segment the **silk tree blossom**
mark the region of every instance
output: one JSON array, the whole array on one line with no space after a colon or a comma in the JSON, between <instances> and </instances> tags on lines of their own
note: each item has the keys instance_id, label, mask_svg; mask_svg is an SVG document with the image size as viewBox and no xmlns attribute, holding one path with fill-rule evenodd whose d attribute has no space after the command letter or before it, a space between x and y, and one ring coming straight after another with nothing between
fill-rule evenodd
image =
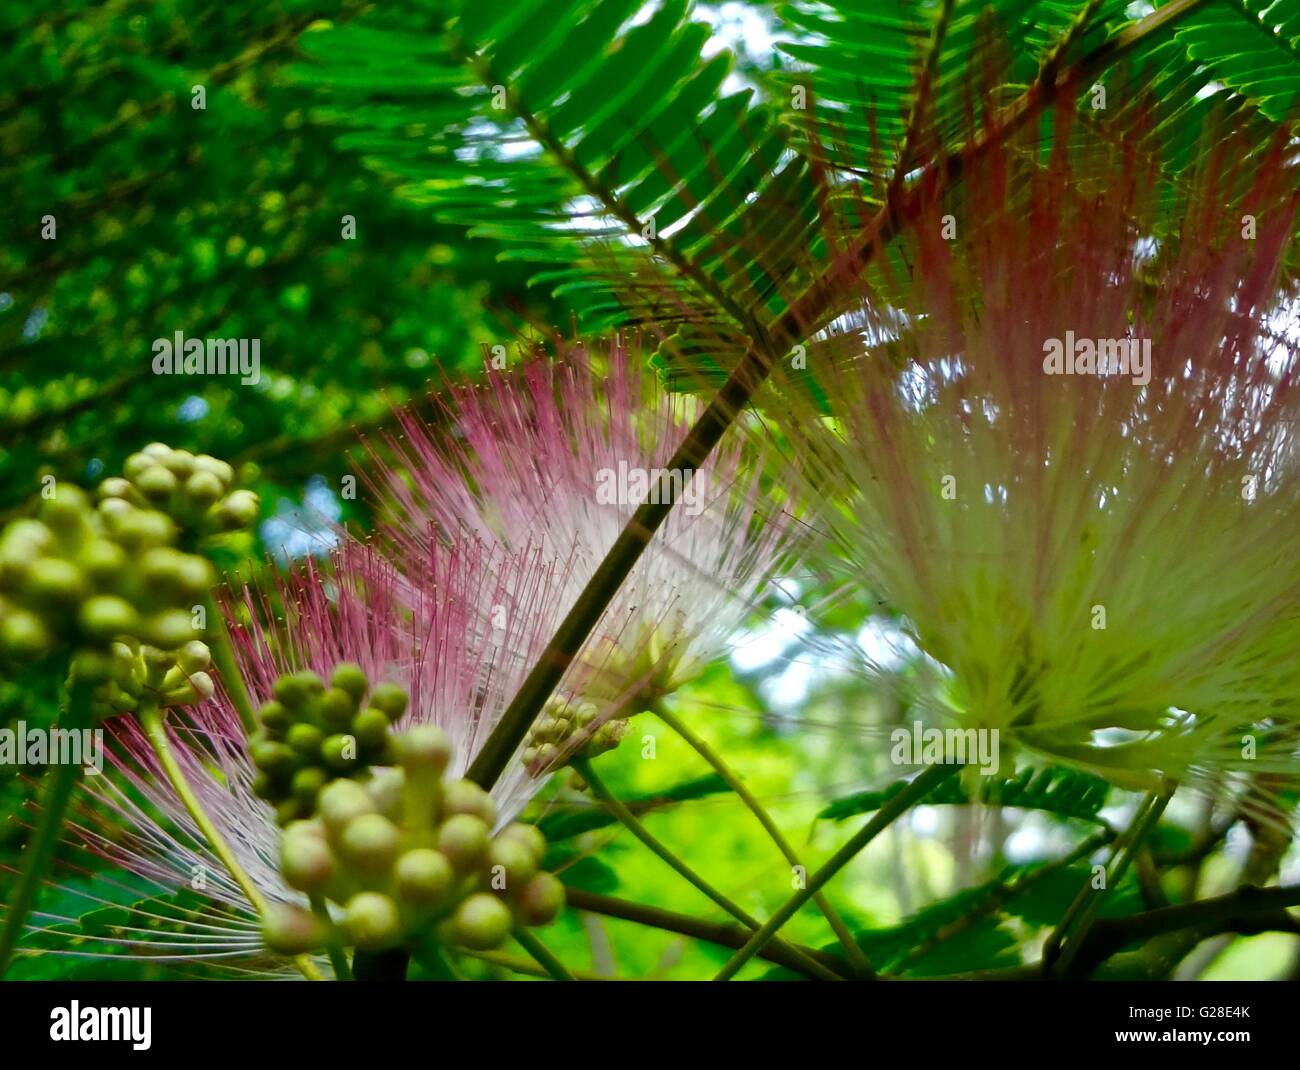
<instances>
[{"instance_id":1,"label":"silk tree blossom","mask_svg":"<svg viewBox=\"0 0 1300 1070\"><path fill-rule=\"evenodd\" d=\"M447 732L453 748L448 777L462 776L558 623L559 595L568 585L567 565L546 562L535 549L513 554L470 540L431 546L421 565L402 578L368 546L350 542L337 551L326 568L312 560L264 590L246 589L227 606L238 664L254 702L270 701L276 679L285 673L308 668L326 678L340 662L356 662L373 682L392 681L408 692L411 702L396 728L432 723ZM85 789L101 807L86 808L87 817L73 826L75 836L91 850L167 891L191 888L208 900L171 933L148 933L150 918L136 910L124 941L154 955L238 960L241 967L283 971L283 961L265 957L256 911L204 838L165 776L148 738L133 717L108 721L110 761L118 774L86 779ZM304 898L285 884L277 867L278 828L273 807L254 793L255 767L234 704L220 688L214 698L172 718L168 726L172 749L199 801L253 884L269 903L305 903ZM492 790L501 826L509 823L545 782L518 765L505 773Z\"/></svg>"},{"instance_id":2,"label":"silk tree blossom","mask_svg":"<svg viewBox=\"0 0 1300 1070\"><path fill-rule=\"evenodd\" d=\"M854 324L812 342L809 363L823 374L834 413L830 419L796 399L784 424L797 462L791 476L831 495L822 522L834 538L827 566L903 613L920 648L941 666L936 711L966 728L997 730L1004 745L1096 769L1125 787L1154 788L1166 779L1260 781L1243 773L1295 772L1296 721L1300 714L1300 587L1300 476L1292 458L1292 435L1300 410L1298 351L1273 329L1287 293L1277 280L1293 210L1294 173L1270 157L1248 183L1218 159L1196 181L1177 236L1162 239L1153 260L1156 177L1092 149L1076 171L1058 149L1049 165L1032 168L1007 151L971 165L961 208L923 196L915 220L911 278L869 293Z\"/></svg>"},{"instance_id":3,"label":"silk tree blossom","mask_svg":"<svg viewBox=\"0 0 1300 1070\"><path fill-rule=\"evenodd\" d=\"M644 368L640 342L617 337L599 347L571 346L555 360L534 353L510 369L490 369L482 383L455 386L437 402L438 418L432 426L408 409L398 413L402 433L385 441L396 467L378 457L368 480L391 504L385 532L404 571L417 567L434 545L468 533L512 554L530 545L573 563L561 604L571 605L640 504L671 483L678 502L612 601L579 659L585 665L584 688L569 696L607 706L615 694L630 694L632 708L671 691L719 654L756 602L765 594L802 530L760 483L763 455L739 429L719 446L697 471L673 471L668 463L699 411L695 398L668 393Z\"/></svg>"}]
</instances>

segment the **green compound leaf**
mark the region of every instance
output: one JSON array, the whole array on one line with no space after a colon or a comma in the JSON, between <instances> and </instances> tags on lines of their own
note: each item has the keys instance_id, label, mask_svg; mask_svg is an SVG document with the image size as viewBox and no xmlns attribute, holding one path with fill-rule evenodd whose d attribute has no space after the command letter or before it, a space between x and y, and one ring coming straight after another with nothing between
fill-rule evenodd
<instances>
[{"instance_id":1,"label":"green compound leaf","mask_svg":"<svg viewBox=\"0 0 1300 1070\"><path fill-rule=\"evenodd\" d=\"M923 800L926 805L967 805L971 803L1045 811L1061 816L1100 823L1099 814L1105 804L1109 786L1106 781L1086 773L1058 767L1026 769L1014 778L981 778L977 798L973 800L959 778L949 779ZM904 787L908 781L899 781L882 790L860 792L832 802L818 814L818 818L838 821L877 810Z\"/></svg>"},{"instance_id":2,"label":"green compound leaf","mask_svg":"<svg viewBox=\"0 0 1300 1070\"><path fill-rule=\"evenodd\" d=\"M630 797L622 800L635 815L640 816L663 807L728 792L729 788L718 774L708 774L658 792ZM557 843L581 834L618 823L617 819L598 804L579 808L561 809L548 814L538 822L538 827L545 835L548 843Z\"/></svg>"}]
</instances>

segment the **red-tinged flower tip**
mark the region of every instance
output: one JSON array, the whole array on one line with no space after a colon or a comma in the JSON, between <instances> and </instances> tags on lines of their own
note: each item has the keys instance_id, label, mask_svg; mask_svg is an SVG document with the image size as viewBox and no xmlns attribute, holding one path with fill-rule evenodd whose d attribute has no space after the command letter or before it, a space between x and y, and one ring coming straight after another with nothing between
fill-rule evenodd
<instances>
[{"instance_id":1,"label":"red-tinged flower tip","mask_svg":"<svg viewBox=\"0 0 1300 1070\"><path fill-rule=\"evenodd\" d=\"M432 426L410 410L398 412L401 434L390 438L365 477L391 505L384 531L404 572L416 574L433 546L467 532L514 555L536 547L557 559L572 562L560 608L570 606L642 502L675 493L677 503L620 589L578 661L586 666L585 684L566 691L573 699L609 706L617 695L632 695L632 705L673 689L718 654L782 565L800 528L760 483L763 457L740 430L727 437L698 470L673 471L670 460L700 409L695 399L670 393L647 371L640 341L617 337L598 345L567 348L554 360L538 352L505 369L489 368L484 382L453 387L437 402L438 414Z\"/></svg>"},{"instance_id":2,"label":"red-tinged flower tip","mask_svg":"<svg viewBox=\"0 0 1300 1070\"><path fill-rule=\"evenodd\" d=\"M1300 567L1300 486L1292 442L1300 411L1300 359L1294 294L1278 282L1293 217L1296 177L1279 152L1236 169L1229 148L1195 178L1172 226L1154 177L1123 152L1089 146L1059 130L1051 162L1035 165L1036 147L1014 144L969 158L958 199L915 194L900 261L913 266L908 279L890 278L884 261L857 314L808 344L831 414L795 400L783 426L791 438L791 479L833 491L821 522L836 537L827 564L904 615L921 648L940 669L935 712L955 716L962 726L999 731L1002 744L1093 767L1129 787L1242 771L1296 771L1291 735L1276 728L1300 715Z\"/></svg>"}]
</instances>

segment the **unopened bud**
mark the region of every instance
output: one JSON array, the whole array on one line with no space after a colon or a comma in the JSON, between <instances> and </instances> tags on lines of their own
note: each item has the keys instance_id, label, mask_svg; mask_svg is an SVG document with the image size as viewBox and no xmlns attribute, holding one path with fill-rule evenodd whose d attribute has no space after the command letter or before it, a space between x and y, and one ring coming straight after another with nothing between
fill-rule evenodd
<instances>
[{"instance_id":1,"label":"unopened bud","mask_svg":"<svg viewBox=\"0 0 1300 1070\"><path fill-rule=\"evenodd\" d=\"M538 867L536 858L524 844L510 839L495 839L488 844L486 866L495 871L499 866L505 878L506 888L511 889L521 886L537 873Z\"/></svg>"},{"instance_id":2,"label":"unopened bud","mask_svg":"<svg viewBox=\"0 0 1300 1070\"><path fill-rule=\"evenodd\" d=\"M455 881L455 872L446 857L433 849L419 848L404 853L397 861L395 872L399 893L404 901L423 909L433 909L443 904L450 894Z\"/></svg>"},{"instance_id":3,"label":"unopened bud","mask_svg":"<svg viewBox=\"0 0 1300 1070\"><path fill-rule=\"evenodd\" d=\"M370 697L370 705L383 711L388 717L390 721L395 722L403 715L408 705L409 700L405 691L397 684L386 682L377 685L373 690Z\"/></svg>"},{"instance_id":4,"label":"unopened bud","mask_svg":"<svg viewBox=\"0 0 1300 1070\"><path fill-rule=\"evenodd\" d=\"M463 779L447 782L444 789L443 812L448 815L467 814L478 817L490 827L495 824L497 815L496 805L490 794L474 782Z\"/></svg>"},{"instance_id":5,"label":"unopened bud","mask_svg":"<svg viewBox=\"0 0 1300 1070\"><path fill-rule=\"evenodd\" d=\"M371 707L358 713L351 723L352 733L360 744L371 750L382 747L388 735L389 729L389 720L383 712L373 707Z\"/></svg>"},{"instance_id":6,"label":"unopened bud","mask_svg":"<svg viewBox=\"0 0 1300 1070\"><path fill-rule=\"evenodd\" d=\"M485 855L489 840L489 827L479 817L462 814L449 817L438 831L438 848L459 872L468 872L478 868Z\"/></svg>"},{"instance_id":7,"label":"unopened bud","mask_svg":"<svg viewBox=\"0 0 1300 1070\"><path fill-rule=\"evenodd\" d=\"M346 907L344 925L352 943L359 948L367 950L376 950L395 945L401 938L401 924L399 911L393 900L384 895L372 892L362 892L352 897Z\"/></svg>"},{"instance_id":8,"label":"unopened bud","mask_svg":"<svg viewBox=\"0 0 1300 1070\"><path fill-rule=\"evenodd\" d=\"M539 865L545 855L547 847L545 836L536 826L516 822L511 824L498 835L497 840L508 840L520 843L527 848Z\"/></svg>"},{"instance_id":9,"label":"unopened bud","mask_svg":"<svg viewBox=\"0 0 1300 1070\"><path fill-rule=\"evenodd\" d=\"M452 752L451 740L444 731L435 725L416 725L400 737L399 743L401 764L408 769L423 768L436 770L441 772L449 762Z\"/></svg>"},{"instance_id":10,"label":"unopened bud","mask_svg":"<svg viewBox=\"0 0 1300 1070\"><path fill-rule=\"evenodd\" d=\"M177 489L178 483L175 475L162 465L154 465L144 470L135 480L135 486L144 497L154 504L166 502Z\"/></svg>"},{"instance_id":11,"label":"unopened bud","mask_svg":"<svg viewBox=\"0 0 1300 1070\"><path fill-rule=\"evenodd\" d=\"M366 876L375 877L385 874L391 867L396 858L400 843L400 832L392 822L378 813L370 813L355 818L345 826L339 838L339 849L346 861Z\"/></svg>"},{"instance_id":12,"label":"unopened bud","mask_svg":"<svg viewBox=\"0 0 1300 1070\"><path fill-rule=\"evenodd\" d=\"M355 703L359 703L367 691L369 684L365 674L361 667L353 663L345 662L337 665L334 669L331 678L332 687L340 689L349 695Z\"/></svg>"},{"instance_id":13,"label":"unopened bud","mask_svg":"<svg viewBox=\"0 0 1300 1070\"><path fill-rule=\"evenodd\" d=\"M348 727L356 713L356 703L348 692L333 685L321 695L316 705L320 716L327 727L336 730L342 730Z\"/></svg>"},{"instance_id":14,"label":"unopened bud","mask_svg":"<svg viewBox=\"0 0 1300 1070\"><path fill-rule=\"evenodd\" d=\"M83 632L96 641L106 642L123 635L135 635L139 628L139 616L134 607L124 599L110 595L99 595L89 599L82 604L79 616L79 624Z\"/></svg>"},{"instance_id":15,"label":"unopened bud","mask_svg":"<svg viewBox=\"0 0 1300 1070\"><path fill-rule=\"evenodd\" d=\"M38 660L55 650L56 640L38 616L24 611L19 611L6 615L0 622L0 654L17 664Z\"/></svg>"},{"instance_id":16,"label":"unopened bud","mask_svg":"<svg viewBox=\"0 0 1300 1070\"><path fill-rule=\"evenodd\" d=\"M350 780L340 779L331 782L322 789L317 803L319 815L331 833L337 836L354 819L363 815L378 812L375 803L360 785Z\"/></svg>"},{"instance_id":17,"label":"unopened bud","mask_svg":"<svg viewBox=\"0 0 1300 1070\"><path fill-rule=\"evenodd\" d=\"M296 834L286 830L281 841L280 859L282 872L287 883L292 887L308 893L320 892L335 873L335 860L327 843L320 837L309 832Z\"/></svg>"},{"instance_id":18,"label":"unopened bud","mask_svg":"<svg viewBox=\"0 0 1300 1070\"><path fill-rule=\"evenodd\" d=\"M263 920L263 937L268 948L281 954L296 955L312 951L325 943L322 924L303 908L287 904L269 904Z\"/></svg>"},{"instance_id":19,"label":"unopened bud","mask_svg":"<svg viewBox=\"0 0 1300 1070\"><path fill-rule=\"evenodd\" d=\"M176 650L194 637L195 632L191 615L183 609L170 609L154 614L142 623L139 634L141 639L162 650Z\"/></svg>"},{"instance_id":20,"label":"unopened bud","mask_svg":"<svg viewBox=\"0 0 1300 1070\"><path fill-rule=\"evenodd\" d=\"M248 490L241 489L233 492L220 501L214 508L215 517L218 523L224 530L231 531L249 527L257 520L260 510L260 500L256 494Z\"/></svg>"},{"instance_id":21,"label":"unopened bud","mask_svg":"<svg viewBox=\"0 0 1300 1070\"><path fill-rule=\"evenodd\" d=\"M185 494L193 502L201 507L209 506L218 500L224 492L224 488L220 480L210 472L198 471L189 476L186 480L184 487Z\"/></svg>"},{"instance_id":22,"label":"unopened bud","mask_svg":"<svg viewBox=\"0 0 1300 1070\"><path fill-rule=\"evenodd\" d=\"M85 579L81 570L69 560L53 557L43 557L33 563L28 570L25 585L26 593L34 603L44 609L69 609L77 605L85 594Z\"/></svg>"},{"instance_id":23,"label":"unopened bud","mask_svg":"<svg viewBox=\"0 0 1300 1070\"><path fill-rule=\"evenodd\" d=\"M185 644L177 651L176 662L183 672L191 673L207 669L211 664L211 652L206 644L198 640L192 640Z\"/></svg>"},{"instance_id":24,"label":"unopened bud","mask_svg":"<svg viewBox=\"0 0 1300 1070\"><path fill-rule=\"evenodd\" d=\"M488 950L499 946L509 933L512 926L512 918L508 907L497 897L487 893L477 893L468 897L457 909L453 918L452 931L457 942L468 948L476 950Z\"/></svg>"},{"instance_id":25,"label":"unopened bud","mask_svg":"<svg viewBox=\"0 0 1300 1070\"><path fill-rule=\"evenodd\" d=\"M562 882L551 874L542 872L537 874L530 879L519 893L516 901L527 925L532 926L547 925L556 918L565 905L565 891Z\"/></svg>"}]
</instances>

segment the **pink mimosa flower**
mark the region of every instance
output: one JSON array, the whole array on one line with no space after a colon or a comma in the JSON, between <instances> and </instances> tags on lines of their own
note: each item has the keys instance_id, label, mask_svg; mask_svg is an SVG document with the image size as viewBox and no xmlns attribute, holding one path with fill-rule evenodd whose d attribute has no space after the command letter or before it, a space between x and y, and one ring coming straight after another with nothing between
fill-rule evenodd
<instances>
[{"instance_id":1,"label":"pink mimosa flower","mask_svg":"<svg viewBox=\"0 0 1300 1070\"><path fill-rule=\"evenodd\" d=\"M620 589L581 656L595 691L633 693L633 702L670 691L724 650L728 639L767 590L800 529L760 482L761 461L742 432L728 436L697 471L670 471L669 461L699 411L696 399L667 392L643 367L641 345L618 337L594 349L575 345L553 360L535 353L508 370L489 369L485 381L453 387L439 403L440 420L432 427L409 410L399 413L402 435L387 440L396 468L379 459L367 479L392 504L385 532L403 569L427 556L430 546L467 532L511 552L533 545L574 563L562 608L571 605L638 506L653 494L662 472L678 494L677 503Z\"/></svg>"},{"instance_id":2,"label":"pink mimosa flower","mask_svg":"<svg viewBox=\"0 0 1300 1070\"><path fill-rule=\"evenodd\" d=\"M366 545L347 543L324 569L312 560L265 591L248 589L229 608L232 637L242 674L255 704L270 700L276 678L287 672L308 668L326 678L341 661L358 663L372 682L395 681L411 698L397 729L434 723L446 731L454 748L448 776L462 776L557 625L558 595L568 581L566 570L526 548L513 555L472 540L430 547L419 566L401 577ZM106 809L73 828L86 847L168 891L188 887L209 897L211 906L177 933L140 940L154 956L166 949L185 956L255 958L263 947L255 910L204 838L165 776L147 737L132 717L109 722L115 745L109 749L120 777L89 778L85 787ZM278 830L273 807L252 792L255 769L238 715L223 689L214 698L169 721L172 748L203 807L260 893L270 902L302 902L302 896L285 885L277 869ZM509 822L545 782L515 763L492 789L501 825Z\"/></svg>"},{"instance_id":3,"label":"pink mimosa flower","mask_svg":"<svg viewBox=\"0 0 1300 1070\"><path fill-rule=\"evenodd\" d=\"M1294 173L1272 157L1235 185L1222 157L1197 179L1176 234L1157 225L1156 179L1115 154L1089 150L1076 170L1059 148L1049 165L1028 165L1038 147L1015 147L969 163L961 205L924 196L908 228L910 274L868 294L858 319L810 342L810 367L821 367L833 415L796 405L786 421L798 478L835 492L821 522L836 537L826 567L896 608L939 673L937 710L965 728L999 732L1005 758L1017 747L1096 769L1126 787L1296 769L1294 724L1300 716L1300 582L1300 492L1292 446L1300 401L1295 305L1277 279L1293 213ZM815 366L820 352L850 354Z\"/></svg>"}]
</instances>

